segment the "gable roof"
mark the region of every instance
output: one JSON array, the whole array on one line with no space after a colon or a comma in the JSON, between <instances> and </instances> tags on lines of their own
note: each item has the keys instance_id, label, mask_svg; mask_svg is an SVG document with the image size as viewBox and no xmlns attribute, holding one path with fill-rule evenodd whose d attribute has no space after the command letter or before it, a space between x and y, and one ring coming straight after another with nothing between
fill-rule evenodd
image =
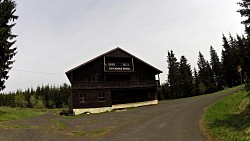
<instances>
[{"instance_id":1,"label":"gable roof","mask_svg":"<svg viewBox=\"0 0 250 141\"><path fill-rule=\"evenodd\" d=\"M119 47L116 48L111 50L96 57L76 67L66 72L66 74L68 74L75 70L88 64L102 57L117 51L119 51L125 54L126 55L133 57L135 59L136 59L152 68L153 69L159 74L163 72L162 71L156 68L142 60L135 56L122 49Z\"/></svg>"}]
</instances>

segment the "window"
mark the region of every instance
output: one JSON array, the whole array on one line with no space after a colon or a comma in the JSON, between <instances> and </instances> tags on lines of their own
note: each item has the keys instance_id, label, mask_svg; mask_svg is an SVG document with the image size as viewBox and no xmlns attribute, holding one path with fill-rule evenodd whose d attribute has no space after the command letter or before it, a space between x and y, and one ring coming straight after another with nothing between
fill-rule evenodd
<instances>
[{"instance_id":1,"label":"window","mask_svg":"<svg viewBox=\"0 0 250 141\"><path fill-rule=\"evenodd\" d=\"M116 66L122 66L124 65L120 62L118 62L117 61Z\"/></svg>"},{"instance_id":2,"label":"window","mask_svg":"<svg viewBox=\"0 0 250 141\"><path fill-rule=\"evenodd\" d=\"M87 100L87 94L81 93L79 96L80 103L85 103Z\"/></svg>"},{"instance_id":3,"label":"window","mask_svg":"<svg viewBox=\"0 0 250 141\"><path fill-rule=\"evenodd\" d=\"M108 63L108 66L115 66L115 63Z\"/></svg>"},{"instance_id":4,"label":"window","mask_svg":"<svg viewBox=\"0 0 250 141\"><path fill-rule=\"evenodd\" d=\"M99 102L105 102L105 93L99 93Z\"/></svg>"},{"instance_id":5,"label":"window","mask_svg":"<svg viewBox=\"0 0 250 141\"><path fill-rule=\"evenodd\" d=\"M130 66L130 64L128 63L123 63L123 66Z\"/></svg>"}]
</instances>

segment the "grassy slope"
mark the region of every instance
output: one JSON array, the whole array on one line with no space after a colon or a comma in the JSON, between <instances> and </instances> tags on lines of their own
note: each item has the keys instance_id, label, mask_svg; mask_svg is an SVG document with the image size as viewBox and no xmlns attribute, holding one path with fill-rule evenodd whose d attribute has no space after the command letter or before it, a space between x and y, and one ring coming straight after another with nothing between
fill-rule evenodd
<instances>
[{"instance_id":1,"label":"grassy slope","mask_svg":"<svg viewBox=\"0 0 250 141\"><path fill-rule=\"evenodd\" d=\"M203 125L205 129L210 135L214 140L233 141L240 141L238 140L245 141L250 140L250 96L249 92L243 91L241 91L226 97L210 106L206 109L203 119L204 123L204 125Z\"/></svg>"},{"instance_id":2,"label":"grassy slope","mask_svg":"<svg viewBox=\"0 0 250 141\"><path fill-rule=\"evenodd\" d=\"M21 108L23 109L18 108L2 107L0 107L0 122L14 120L22 119L30 117L38 116L43 114L47 112L40 110L31 109Z\"/></svg>"}]
</instances>

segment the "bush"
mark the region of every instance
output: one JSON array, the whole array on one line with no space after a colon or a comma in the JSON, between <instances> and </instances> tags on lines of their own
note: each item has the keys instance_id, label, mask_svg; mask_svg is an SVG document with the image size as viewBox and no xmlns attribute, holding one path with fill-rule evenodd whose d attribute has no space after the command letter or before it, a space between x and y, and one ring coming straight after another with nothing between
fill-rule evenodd
<instances>
[{"instance_id":1,"label":"bush","mask_svg":"<svg viewBox=\"0 0 250 141\"><path fill-rule=\"evenodd\" d=\"M250 79L247 79L245 84L245 88L248 92L250 89Z\"/></svg>"},{"instance_id":2,"label":"bush","mask_svg":"<svg viewBox=\"0 0 250 141\"><path fill-rule=\"evenodd\" d=\"M69 114L68 110L64 109L58 114L62 116L64 115L65 116L69 116Z\"/></svg>"},{"instance_id":3,"label":"bush","mask_svg":"<svg viewBox=\"0 0 250 141\"><path fill-rule=\"evenodd\" d=\"M27 107L28 103L26 100L24 95L22 94L17 94L15 97L15 103L16 107L25 108Z\"/></svg>"},{"instance_id":4,"label":"bush","mask_svg":"<svg viewBox=\"0 0 250 141\"><path fill-rule=\"evenodd\" d=\"M40 97L39 97L37 100L33 94L30 98L30 102L33 108L40 109L44 109L45 107L44 103L43 102Z\"/></svg>"}]
</instances>

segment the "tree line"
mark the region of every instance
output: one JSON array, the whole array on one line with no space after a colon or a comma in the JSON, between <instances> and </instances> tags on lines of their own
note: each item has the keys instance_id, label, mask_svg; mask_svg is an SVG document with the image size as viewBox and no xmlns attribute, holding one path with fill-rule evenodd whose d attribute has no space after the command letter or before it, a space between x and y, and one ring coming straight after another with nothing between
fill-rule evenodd
<instances>
[{"instance_id":1,"label":"tree line","mask_svg":"<svg viewBox=\"0 0 250 141\"><path fill-rule=\"evenodd\" d=\"M237 11L245 18L241 23L245 26L245 31L246 35L237 35L234 38L230 33L228 38L223 33L222 37L223 45L222 43L223 50L222 48L221 60L218 56L217 53L211 45L210 48L210 61L206 60L201 52L198 53L198 61L197 63L198 69L194 68L192 72L191 67L187 60L185 56L181 56L180 61L177 60L173 51L172 50L168 51L167 59L168 67L168 77L167 82L158 89L157 93L159 99L171 99L187 97L205 94L218 91L226 88L236 86L246 82L248 87L250 84L250 25L250 5L249 0L243 0L237 3L242 8Z\"/></svg>"},{"instance_id":2,"label":"tree line","mask_svg":"<svg viewBox=\"0 0 250 141\"><path fill-rule=\"evenodd\" d=\"M222 50L221 59L219 59L218 55L214 48L210 45L210 60L206 60L201 52L198 53L198 60L197 65L198 69L195 68L191 71L191 66L184 55L180 57L180 61L178 61L174 54L173 50L168 51L167 59L168 67L168 78L166 83L161 86L157 91L159 99L172 99L181 98L199 95L215 92L226 88L236 86L241 84L246 81L249 77L250 73L250 41L248 37L236 35L235 39L230 33L228 39L223 33L222 38L223 43L222 45L223 49Z\"/></svg>"},{"instance_id":3,"label":"tree line","mask_svg":"<svg viewBox=\"0 0 250 141\"><path fill-rule=\"evenodd\" d=\"M39 109L46 108L57 108L68 107L71 89L69 85L65 83L59 86L51 85L39 86L38 85L36 89L30 88L29 88L23 91L22 90L18 90L15 92L11 92L3 94L4 93L0 94L0 106L18 107L25 108L35 108Z\"/></svg>"}]
</instances>

